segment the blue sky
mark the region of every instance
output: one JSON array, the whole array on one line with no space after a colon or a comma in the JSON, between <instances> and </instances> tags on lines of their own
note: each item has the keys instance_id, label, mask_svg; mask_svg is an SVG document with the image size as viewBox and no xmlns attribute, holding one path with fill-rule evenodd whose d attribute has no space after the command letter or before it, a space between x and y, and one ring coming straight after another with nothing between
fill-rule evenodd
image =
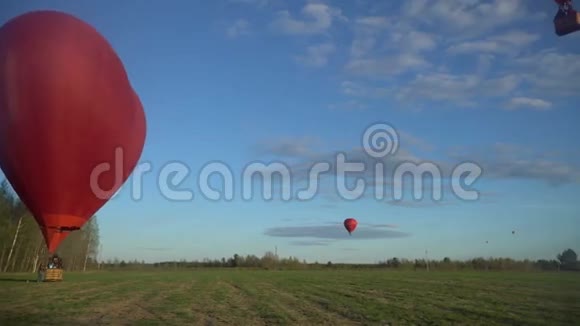
<instances>
[{"instance_id":1,"label":"blue sky","mask_svg":"<svg viewBox=\"0 0 580 326\"><path fill-rule=\"evenodd\" d=\"M262 254L277 247L279 254L312 261L373 262L392 257L418 258L422 256L464 258L493 255L523 258L551 258L568 247L580 250L579 184L580 180L579 119L580 33L557 38L550 23L556 9L552 1L496 0L335 1L233 0L213 1L171 1L171 5L156 1L8 1L3 1L0 22L31 10L52 9L68 12L90 23L109 40L122 60L147 114L148 132L141 163L150 163L153 171L143 177L143 198L132 198L131 179L115 198L98 212L103 252L101 257L145 260L222 258L235 254ZM332 157L336 151L346 152L348 158L366 159L359 148L365 128L381 121L396 127L400 142L398 151L386 160L387 176L394 163L429 161L446 171L465 160L475 162L483 168L483 174L474 187L482 193L479 201L460 201L445 187L443 202L426 199L414 202L407 184L403 202L392 202L392 183L386 181L387 198L378 202L371 193L351 202L338 197L327 176L318 194L311 202L289 201L263 199L243 200L240 193L243 167L252 162L277 160L288 164L295 179L305 178L309 164ZM219 159L233 170L236 189L233 201L211 201L202 196L198 187L198 173L205 164ZM193 201L177 201L165 198L156 181L165 164L177 161L192 170L180 187L194 190ZM345 217L357 217L360 227L350 238L340 225ZM370 171L363 176L371 183Z\"/></svg>"}]
</instances>

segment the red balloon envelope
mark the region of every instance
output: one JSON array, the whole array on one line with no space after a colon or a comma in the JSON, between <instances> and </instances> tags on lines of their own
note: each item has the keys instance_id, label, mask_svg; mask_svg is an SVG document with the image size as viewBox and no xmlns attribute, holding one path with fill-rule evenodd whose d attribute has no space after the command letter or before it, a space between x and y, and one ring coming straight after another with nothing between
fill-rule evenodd
<instances>
[{"instance_id":1,"label":"red balloon envelope","mask_svg":"<svg viewBox=\"0 0 580 326\"><path fill-rule=\"evenodd\" d=\"M31 212L41 228L49 250L52 254L71 231L79 229L105 204L127 179L139 160L145 143L146 123L142 106L129 81L122 62L106 39L88 24L68 14L52 11L35 11L16 17L0 27L0 167L17 194Z\"/></svg>"},{"instance_id":2,"label":"red balloon envelope","mask_svg":"<svg viewBox=\"0 0 580 326\"><path fill-rule=\"evenodd\" d=\"M346 218L344 222L344 226L349 233L350 234L356 229L358 222L353 218Z\"/></svg>"}]
</instances>

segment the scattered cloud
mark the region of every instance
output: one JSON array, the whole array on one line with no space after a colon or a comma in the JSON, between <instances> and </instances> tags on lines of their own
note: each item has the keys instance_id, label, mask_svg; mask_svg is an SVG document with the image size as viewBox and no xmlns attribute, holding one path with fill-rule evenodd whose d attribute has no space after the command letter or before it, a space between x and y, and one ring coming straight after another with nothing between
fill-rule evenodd
<instances>
[{"instance_id":1,"label":"scattered cloud","mask_svg":"<svg viewBox=\"0 0 580 326\"><path fill-rule=\"evenodd\" d=\"M536 53L515 59L512 68L521 71L524 78L532 87L537 92L545 95L578 97L580 94L578 86L578 76L580 76L580 54L572 53L567 53L560 50L552 49L545 49Z\"/></svg>"},{"instance_id":2,"label":"scattered cloud","mask_svg":"<svg viewBox=\"0 0 580 326\"><path fill-rule=\"evenodd\" d=\"M470 54L468 55L486 53L493 54L516 55L528 46L540 39L540 35L538 34L515 30L478 40L468 41L455 44L448 47L447 52L453 54Z\"/></svg>"},{"instance_id":3,"label":"scattered cloud","mask_svg":"<svg viewBox=\"0 0 580 326\"><path fill-rule=\"evenodd\" d=\"M529 1L523 0L512 0L508 1L498 0L487 1L477 0L441 0L437 1L423 0L411 0L405 2L403 6L403 15L427 26L441 28L447 31L453 31L455 35L462 35L465 37L474 37L520 21L524 21L528 22L535 20L543 19L545 14L532 12L528 7Z\"/></svg>"},{"instance_id":4,"label":"scattered cloud","mask_svg":"<svg viewBox=\"0 0 580 326\"><path fill-rule=\"evenodd\" d=\"M360 98L330 105L331 110L363 110L368 106L362 99L390 98L400 101L401 107L420 109L436 107L487 107L512 109L523 108L523 94L531 99L540 99L546 103L527 101L527 108L539 110L555 107L552 97L563 96L578 96L576 81L580 71L580 55L549 49L539 51L533 47L537 46L543 35L525 28L533 21L546 19L547 13L539 11L526 0L442 0L438 1L410 0L400 4L376 4L361 2L356 5L356 13L349 18L339 6L320 1L308 1L294 14L289 9L273 12L272 28L286 35L323 35L325 39L306 44L304 53L292 56L295 61L309 67L329 67L331 54L337 60L345 60L340 65L346 74L340 85L340 91L347 96ZM248 22L241 19L227 30L231 37L247 34ZM263 6L271 4L273 0L229 0L233 2ZM352 34L338 34L334 26L341 21Z\"/></svg>"},{"instance_id":5,"label":"scattered cloud","mask_svg":"<svg viewBox=\"0 0 580 326\"><path fill-rule=\"evenodd\" d=\"M348 173L353 178L349 181L354 181L355 178L361 178L370 182L375 180L375 171L374 167L380 162L384 165L386 177L394 175L394 170L400 163L407 162L414 162L418 164L422 161L416 156L404 149L399 149L396 153L383 158L374 158L367 154L363 148L354 148L354 149L339 151L346 156L346 161L350 163L362 163L367 168L362 171L355 173ZM330 152L326 153L319 153L309 157L305 157L297 163L290 165L292 175L295 180L300 181L309 180L312 167L315 163L321 162L325 162L329 163L330 170L319 176L322 178L330 176L337 176L338 168L336 163L336 159L338 152Z\"/></svg>"},{"instance_id":6,"label":"scattered cloud","mask_svg":"<svg viewBox=\"0 0 580 326\"><path fill-rule=\"evenodd\" d=\"M350 50L351 57L359 58L364 56L373 50L379 41L378 39L390 25L388 20L386 17L378 16L371 16L367 17L360 17L355 20L354 29L355 35Z\"/></svg>"},{"instance_id":7,"label":"scattered cloud","mask_svg":"<svg viewBox=\"0 0 580 326\"><path fill-rule=\"evenodd\" d=\"M366 17L362 17L355 20L356 26L358 28L366 31L372 33L376 31L386 29L390 26L389 21L386 17L382 16L368 16Z\"/></svg>"},{"instance_id":8,"label":"scattered cloud","mask_svg":"<svg viewBox=\"0 0 580 326\"><path fill-rule=\"evenodd\" d=\"M488 148L483 147L476 150L468 148L456 150L438 151L439 159L429 159L429 150L420 155L411 152L408 145L385 158L374 158L370 156L361 148L340 151L346 155L346 161L350 163L363 163L365 167L363 171L346 174L345 184L348 189L353 190L355 180L364 180L366 191L360 196L367 197L374 196L376 180L375 167L378 163L382 163L384 167L384 179L380 180L382 186L402 187L402 184L393 184L393 182L408 182L404 180L393 180L397 167L402 163L412 163L417 164L426 163L435 164L440 172L444 181L442 192L444 198L449 194L454 194L450 186L446 181L450 176L455 166L462 162L473 162L482 168L483 174L480 178L506 179L519 178L531 180L545 181L549 184L580 183L580 167L577 162L572 161L553 155L547 156L542 152L535 152L529 149L524 149L504 144L498 144ZM331 151L325 152L298 142L285 142L278 146L272 145L268 154L290 157L294 158L294 163L288 164L293 182L297 184L308 181L313 177L317 177L321 181L317 184L316 197L323 197L333 201L338 201L359 198L343 198L338 191L334 181L337 175L336 156L337 152ZM430 198L432 184L427 180L423 184L423 201L391 201L387 204L412 207L430 205L440 206L454 204L448 200L442 201L425 200ZM313 165L320 162L328 162L330 169L317 176L311 174ZM403 133L401 144L408 144L405 137ZM385 190L385 196L389 196L389 192Z\"/></svg>"},{"instance_id":9,"label":"scattered cloud","mask_svg":"<svg viewBox=\"0 0 580 326\"><path fill-rule=\"evenodd\" d=\"M341 83L341 89L343 94L355 97L380 98L390 94L393 91L389 88L385 87L372 87L359 82L356 82L347 80Z\"/></svg>"},{"instance_id":10,"label":"scattered cloud","mask_svg":"<svg viewBox=\"0 0 580 326\"><path fill-rule=\"evenodd\" d=\"M376 58L353 59L345 67L348 72L356 75L368 77L391 77L413 70L429 68L432 65L422 57L414 54L397 54Z\"/></svg>"},{"instance_id":11,"label":"scattered cloud","mask_svg":"<svg viewBox=\"0 0 580 326\"><path fill-rule=\"evenodd\" d=\"M435 35L425 32L412 29L407 27L403 28L399 27L399 29L392 32L390 36L390 41L389 43L391 47L400 51L408 55L410 54L433 50L437 47L437 43Z\"/></svg>"},{"instance_id":12,"label":"scattered cloud","mask_svg":"<svg viewBox=\"0 0 580 326\"><path fill-rule=\"evenodd\" d=\"M521 91L531 84L538 90L547 84L552 84L551 89L572 93L573 78L579 74L574 63L562 80L567 81L554 82L555 77L549 76L550 72L542 70L560 71L552 67L561 67L564 58L544 54L538 59L527 59L530 47L540 41L541 35L517 28L517 23L530 19L542 19L545 15L531 11L525 0L515 0L508 3L501 0L486 1L478 0L443 0L439 1L411 0L402 5L402 15L389 14L385 16L363 16L354 20L353 28L354 34L350 49L350 57L344 69L353 76L364 78L373 78L375 82L346 80L340 85L343 94L355 97L386 97L395 98L412 108L424 108L428 102L457 107L478 107L484 102L497 104L509 101L516 91ZM460 60L473 60L468 64L462 64L463 68L447 56L438 49L445 50L449 54L461 55ZM542 68L528 66L537 65L538 61L544 61ZM576 59L569 56L566 61L571 62ZM513 60L505 60L507 55ZM518 61L518 66L511 63Z\"/></svg>"},{"instance_id":13,"label":"scattered cloud","mask_svg":"<svg viewBox=\"0 0 580 326\"><path fill-rule=\"evenodd\" d=\"M274 156L284 158L306 158L312 156L315 152L315 146L320 145L320 140L315 137L302 137L298 138L294 137L285 137L287 138L272 139L266 140L260 143L255 146L255 152L260 155Z\"/></svg>"},{"instance_id":14,"label":"scattered cloud","mask_svg":"<svg viewBox=\"0 0 580 326\"><path fill-rule=\"evenodd\" d=\"M305 53L294 58L300 63L312 67L329 66L329 56L344 61L339 66L343 73L338 81L338 90L347 98L327 106L332 110L365 110L375 101L394 100L413 108L490 108L512 110L524 109L541 111L555 109L563 96L578 97L577 78L580 74L580 55L572 51L566 52L559 48L541 49L541 35L534 29L525 29L532 21L547 18L546 14L539 12L526 0L439 0L405 0L396 12L397 4L384 5L358 4L356 14L347 18L340 9L318 1L308 1L299 14L283 11L277 12L273 25L278 31L290 35L323 35L313 42L307 41ZM432 162L439 166L444 175L450 172L454 164L465 160L474 161L484 167L483 177L504 178L521 177L553 183L579 181L576 166L565 160L529 157L530 158L500 156L491 149L483 153L465 152L458 156L442 156L441 152L433 153L435 146L412 135L400 133L403 149L383 160L371 159L361 148L347 148L343 150L350 162L363 162L369 169L355 176L364 178L367 184L375 184L373 166L379 161L387 167L386 175L392 175L394 167L403 162ZM335 163L336 153L313 148L311 141L288 139L262 146L262 153L299 160L290 166L294 180L307 181L312 164L323 161ZM331 33L337 21L345 22L350 34ZM392 205L417 206L407 202L388 202ZM335 164L331 164L331 170L322 176L337 173Z\"/></svg>"},{"instance_id":15,"label":"scattered cloud","mask_svg":"<svg viewBox=\"0 0 580 326\"><path fill-rule=\"evenodd\" d=\"M553 106L551 102L544 100L536 98L522 97L513 97L507 105L507 108L512 110L519 109L529 109L533 110L542 111L550 110Z\"/></svg>"},{"instance_id":16,"label":"scattered cloud","mask_svg":"<svg viewBox=\"0 0 580 326\"><path fill-rule=\"evenodd\" d=\"M415 29L413 26L396 17L374 16L364 16L356 19L353 26L354 34L350 49L350 58L345 67L346 71L354 75L369 77L387 77L396 76L413 70L430 68L431 64L423 56L423 52L434 50L437 46L437 39L433 34Z\"/></svg>"},{"instance_id":17,"label":"scattered cloud","mask_svg":"<svg viewBox=\"0 0 580 326\"><path fill-rule=\"evenodd\" d=\"M227 28L226 33L228 37L233 38L240 36L247 35L250 33L249 30L249 24L246 20L242 19L237 19L232 25Z\"/></svg>"},{"instance_id":18,"label":"scattered cloud","mask_svg":"<svg viewBox=\"0 0 580 326\"><path fill-rule=\"evenodd\" d=\"M553 155L547 156L542 152L535 152L529 149L509 144L498 143L493 146L477 150L471 149L463 149L461 154L452 152L451 156L460 161L468 160L476 162L482 167L485 177L499 179L524 179L544 181L552 185L556 185L568 183L580 183L580 167L577 162L568 162Z\"/></svg>"},{"instance_id":19,"label":"scattered cloud","mask_svg":"<svg viewBox=\"0 0 580 326\"><path fill-rule=\"evenodd\" d=\"M397 99L407 102L421 102L426 100L432 102L443 102L449 104L460 106L475 106L480 99L484 97L488 99L501 98L513 93L522 82L522 78L514 74L507 74L499 77L491 78L485 78L475 74L430 73L432 74L418 74L416 78L400 89L397 95Z\"/></svg>"},{"instance_id":20,"label":"scattered cloud","mask_svg":"<svg viewBox=\"0 0 580 326\"><path fill-rule=\"evenodd\" d=\"M370 228L362 226L356 229L351 238L341 225L322 225L320 226L309 226L287 227L276 227L270 228L265 231L265 235L276 237L299 238L335 239L376 239L401 238L410 236L410 234L402 232L390 230L383 230L375 228Z\"/></svg>"},{"instance_id":21,"label":"scattered cloud","mask_svg":"<svg viewBox=\"0 0 580 326\"><path fill-rule=\"evenodd\" d=\"M283 33L293 35L311 35L324 33L330 29L335 21L347 21L347 17L343 16L341 10L321 3L308 3L303 8L301 12L303 19L294 18L292 14L286 10L278 12L275 20L273 21L272 26L277 30Z\"/></svg>"},{"instance_id":22,"label":"scattered cloud","mask_svg":"<svg viewBox=\"0 0 580 326\"><path fill-rule=\"evenodd\" d=\"M324 43L316 45L308 46L306 50L306 55L301 55L296 57L297 62L307 66L314 67L320 67L325 66L328 62L328 57L336 50L335 46L331 43Z\"/></svg>"}]
</instances>

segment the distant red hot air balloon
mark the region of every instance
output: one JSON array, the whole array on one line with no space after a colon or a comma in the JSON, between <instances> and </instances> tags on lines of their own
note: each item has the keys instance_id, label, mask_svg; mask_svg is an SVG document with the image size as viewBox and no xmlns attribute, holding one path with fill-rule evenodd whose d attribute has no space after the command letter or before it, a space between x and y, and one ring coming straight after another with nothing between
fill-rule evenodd
<instances>
[{"instance_id":1,"label":"distant red hot air balloon","mask_svg":"<svg viewBox=\"0 0 580 326\"><path fill-rule=\"evenodd\" d=\"M344 226L350 235L356 229L358 222L353 218L346 218L344 222Z\"/></svg>"},{"instance_id":2,"label":"distant red hot air balloon","mask_svg":"<svg viewBox=\"0 0 580 326\"><path fill-rule=\"evenodd\" d=\"M141 155L145 141L146 123L142 106L129 81L122 62L106 39L91 26L71 15L54 11L35 11L13 18L0 28L0 167L17 194L33 215L42 230L49 252L53 253L72 230L78 230L108 201L127 179Z\"/></svg>"}]
</instances>

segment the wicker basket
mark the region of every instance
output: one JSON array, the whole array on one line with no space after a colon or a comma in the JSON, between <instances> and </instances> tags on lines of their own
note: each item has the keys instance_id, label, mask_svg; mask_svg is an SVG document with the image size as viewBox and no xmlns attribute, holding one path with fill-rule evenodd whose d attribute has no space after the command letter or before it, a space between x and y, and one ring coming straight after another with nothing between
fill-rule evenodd
<instances>
[{"instance_id":1,"label":"wicker basket","mask_svg":"<svg viewBox=\"0 0 580 326\"><path fill-rule=\"evenodd\" d=\"M53 282L62 281L63 279L63 269L47 269L45 273L45 276L44 281L47 282Z\"/></svg>"},{"instance_id":2,"label":"wicker basket","mask_svg":"<svg viewBox=\"0 0 580 326\"><path fill-rule=\"evenodd\" d=\"M554 20L555 31L558 36L563 36L575 32L580 31L580 12L578 12L574 15L570 15L565 17L559 18Z\"/></svg>"}]
</instances>

